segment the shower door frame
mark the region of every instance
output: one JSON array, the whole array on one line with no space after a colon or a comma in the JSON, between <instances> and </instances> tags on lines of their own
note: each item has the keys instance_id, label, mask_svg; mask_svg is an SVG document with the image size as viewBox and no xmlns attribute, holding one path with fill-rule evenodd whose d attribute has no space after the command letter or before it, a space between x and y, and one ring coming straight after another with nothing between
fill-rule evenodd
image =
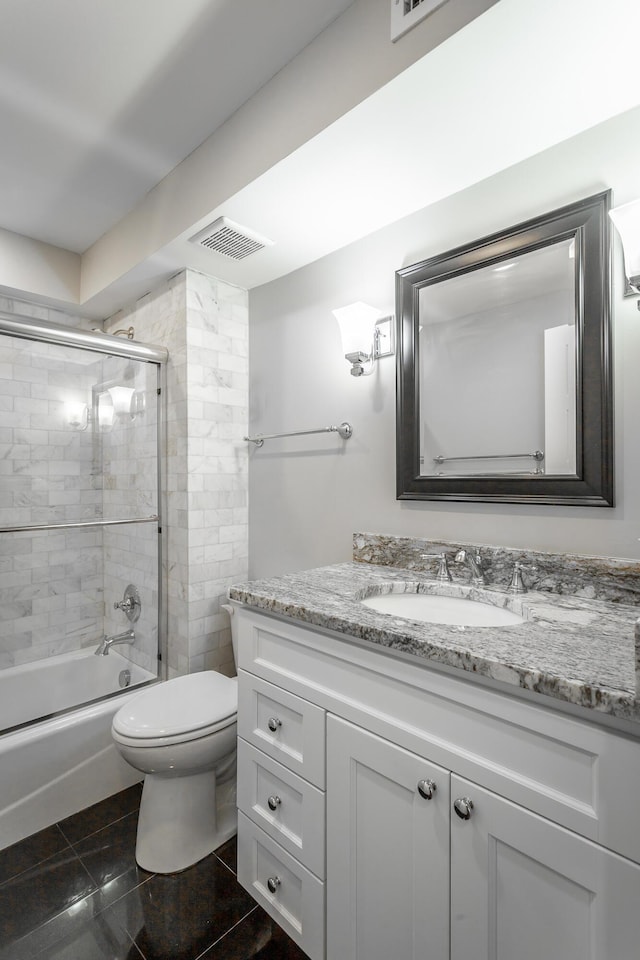
<instances>
[{"instance_id":1,"label":"shower door frame","mask_svg":"<svg viewBox=\"0 0 640 960\"><path fill-rule=\"evenodd\" d=\"M168 353L167 348L126 340L106 333L69 327L49 321L18 317L0 310L0 335L47 343L155 364L157 369L157 512L149 517L85 520L73 522L55 522L47 524L25 524L10 526L0 526L0 534L47 530L113 526L128 524L156 523L158 531L157 552L158 600L158 680L167 679L167 584L166 553L163 542L166 511L166 368Z\"/></svg>"}]
</instances>

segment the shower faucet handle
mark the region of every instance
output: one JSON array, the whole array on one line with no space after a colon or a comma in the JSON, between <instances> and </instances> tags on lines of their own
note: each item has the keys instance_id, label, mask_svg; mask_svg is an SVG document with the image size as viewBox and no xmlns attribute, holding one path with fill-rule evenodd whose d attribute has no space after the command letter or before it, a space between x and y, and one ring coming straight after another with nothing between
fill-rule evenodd
<instances>
[{"instance_id":1,"label":"shower faucet handle","mask_svg":"<svg viewBox=\"0 0 640 960\"><path fill-rule=\"evenodd\" d=\"M119 609L123 611L130 622L134 623L139 619L141 612L141 602L138 590L133 584L129 584L126 588L122 600L114 602L114 609Z\"/></svg>"},{"instance_id":2,"label":"shower faucet handle","mask_svg":"<svg viewBox=\"0 0 640 960\"><path fill-rule=\"evenodd\" d=\"M135 605L133 600L130 596L126 600L118 601L114 602L114 609L120 609L127 613Z\"/></svg>"}]
</instances>

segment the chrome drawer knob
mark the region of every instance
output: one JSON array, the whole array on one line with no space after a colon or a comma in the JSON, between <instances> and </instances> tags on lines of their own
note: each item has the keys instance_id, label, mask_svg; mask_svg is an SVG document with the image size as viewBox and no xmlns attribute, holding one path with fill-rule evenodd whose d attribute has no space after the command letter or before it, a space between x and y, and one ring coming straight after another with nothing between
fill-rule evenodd
<instances>
[{"instance_id":1,"label":"chrome drawer knob","mask_svg":"<svg viewBox=\"0 0 640 960\"><path fill-rule=\"evenodd\" d=\"M274 812L281 803L281 798L275 795L269 797L267 802L269 807Z\"/></svg>"},{"instance_id":2,"label":"chrome drawer knob","mask_svg":"<svg viewBox=\"0 0 640 960\"><path fill-rule=\"evenodd\" d=\"M423 798L428 800L432 799L437 788L435 782L430 779L423 779L418 781L417 788L418 792Z\"/></svg>"},{"instance_id":3,"label":"chrome drawer knob","mask_svg":"<svg viewBox=\"0 0 640 960\"><path fill-rule=\"evenodd\" d=\"M271 732L276 732L282 724L280 719L271 716L268 720L268 727Z\"/></svg>"},{"instance_id":4,"label":"chrome drawer knob","mask_svg":"<svg viewBox=\"0 0 640 960\"><path fill-rule=\"evenodd\" d=\"M474 807L473 801L467 797L460 798L457 798L454 802L454 809L459 818L465 820L469 820L471 816L471 813Z\"/></svg>"},{"instance_id":5,"label":"chrome drawer knob","mask_svg":"<svg viewBox=\"0 0 640 960\"><path fill-rule=\"evenodd\" d=\"M277 890L281 883L281 881L278 876L268 878L267 883L268 888L271 893L275 894Z\"/></svg>"}]
</instances>

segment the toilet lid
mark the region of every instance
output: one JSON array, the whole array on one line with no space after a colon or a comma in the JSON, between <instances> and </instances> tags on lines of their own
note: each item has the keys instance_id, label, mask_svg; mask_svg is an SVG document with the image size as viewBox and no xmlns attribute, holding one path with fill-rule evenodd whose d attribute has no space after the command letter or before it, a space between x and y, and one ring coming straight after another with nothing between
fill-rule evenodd
<instances>
[{"instance_id":1,"label":"toilet lid","mask_svg":"<svg viewBox=\"0 0 640 960\"><path fill-rule=\"evenodd\" d=\"M237 710L237 680L210 670L176 678L157 685L135 696L116 713L113 723L113 729L122 736L143 739L176 736L189 731L196 731L222 723L227 719L235 721Z\"/></svg>"}]
</instances>

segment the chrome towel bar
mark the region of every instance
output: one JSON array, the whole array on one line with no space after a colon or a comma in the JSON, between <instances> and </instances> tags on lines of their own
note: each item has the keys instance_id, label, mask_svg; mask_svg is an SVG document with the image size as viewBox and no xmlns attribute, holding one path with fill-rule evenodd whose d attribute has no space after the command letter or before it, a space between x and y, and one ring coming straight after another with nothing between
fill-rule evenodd
<instances>
[{"instance_id":1,"label":"chrome towel bar","mask_svg":"<svg viewBox=\"0 0 640 960\"><path fill-rule=\"evenodd\" d=\"M259 434L255 436L245 436L243 440L254 443L258 447L262 447L265 440L287 437L331 432L336 433L343 439L351 438L353 431L352 425L347 422L342 422L339 426L333 425L309 430L272 434L267 435L263 434Z\"/></svg>"}]
</instances>

